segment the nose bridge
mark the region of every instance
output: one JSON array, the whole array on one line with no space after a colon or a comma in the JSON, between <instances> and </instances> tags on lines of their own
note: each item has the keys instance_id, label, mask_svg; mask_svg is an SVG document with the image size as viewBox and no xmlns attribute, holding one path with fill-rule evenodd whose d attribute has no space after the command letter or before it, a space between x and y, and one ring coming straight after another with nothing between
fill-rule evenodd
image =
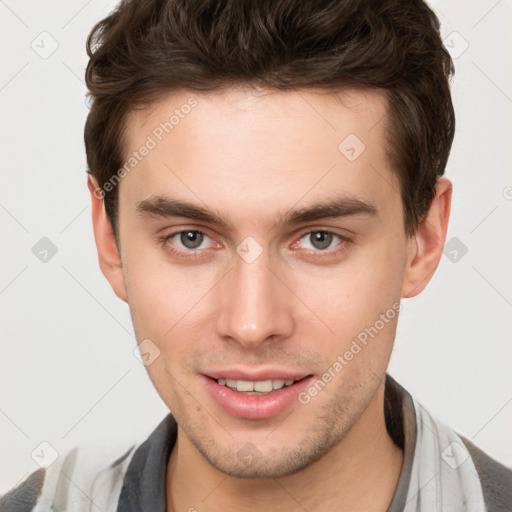
<instances>
[{"instance_id":1,"label":"nose bridge","mask_svg":"<svg viewBox=\"0 0 512 512\"><path fill-rule=\"evenodd\" d=\"M217 326L218 334L222 337L229 337L246 346L254 346L263 342L271 337L285 337L290 335L293 328L293 323L290 308L290 302L285 298L277 280L269 268L270 260L268 252L263 251L255 258L245 258L243 252L237 251L234 262L234 267L223 281L220 296L219 312L217 316Z\"/></svg>"}]
</instances>

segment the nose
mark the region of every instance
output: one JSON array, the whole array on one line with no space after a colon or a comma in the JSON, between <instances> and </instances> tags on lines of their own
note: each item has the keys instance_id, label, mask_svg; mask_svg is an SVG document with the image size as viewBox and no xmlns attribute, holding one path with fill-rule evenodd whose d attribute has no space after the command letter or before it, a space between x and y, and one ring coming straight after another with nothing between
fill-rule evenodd
<instances>
[{"instance_id":1,"label":"nose","mask_svg":"<svg viewBox=\"0 0 512 512\"><path fill-rule=\"evenodd\" d=\"M271 340L275 342L280 339L284 339L292 335L294 328L294 323L291 309L293 304L291 293L275 275L276 271L270 269L269 260L264 251L257 260L249 263L237 255L235 257L234 267L220 283L218 312L216 323L217 333L221 338L233 340L245 347L254 348Z\"/></svg>"}]
</instances>

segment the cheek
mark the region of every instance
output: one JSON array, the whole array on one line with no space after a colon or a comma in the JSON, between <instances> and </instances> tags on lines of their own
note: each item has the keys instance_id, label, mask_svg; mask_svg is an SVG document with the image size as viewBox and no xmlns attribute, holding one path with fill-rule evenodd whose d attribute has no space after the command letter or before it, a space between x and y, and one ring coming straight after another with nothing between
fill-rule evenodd
<instances>
[{"instance_id":1,"label":"cheek","mask_svg":"<svg viewBox=\"0 0 512 512\"><path fill-rule=\"evenodd\" d=\"M182 266L172 265L156 251L127 251L124 263L128 298L133 322L138 341L147 338L158 340L163 351L176 335L184 330L189 333L199 327L201 318L207 314L204 308L208 305L208 297L214 289L216 278L215 270L207 266Z\"/></svg>"},{"instance_id":2,"label":"cheek","mask_svg":"<svg viewBox=\"0 0 512 512\"><path fill-rule=\"evenodd\" d=\"M363 329L374 324L381 314L396 305L400 298L401 284L403 273L403 260L401 247L383 243L378 247L374 246L356 251L341 265L315 272L315 275L297 274L297 293L317 316L334 331L336 336L346 339L354 336Z\"/></svg>"},{"instance_id":3,"label":"cheek","mask_svg":"<svg viewBox=\"0 0 512 512\"><path fill-rule=\"evenodd\" d=\"M151 264L144 260L144 255L140 253L126 264L126 278L130 310L136 338L139 344L143 340L148 339L158 347L159 355L155 361L146 367L149 376L164 402L175 407L179 407L181 383L184 374L189 373L190 351L206 339L206 327L211 316L207 310L208 304L208 292L212 287L208 273L197 268L185 270L156 262Z\"/></svg>"}]
</instances>

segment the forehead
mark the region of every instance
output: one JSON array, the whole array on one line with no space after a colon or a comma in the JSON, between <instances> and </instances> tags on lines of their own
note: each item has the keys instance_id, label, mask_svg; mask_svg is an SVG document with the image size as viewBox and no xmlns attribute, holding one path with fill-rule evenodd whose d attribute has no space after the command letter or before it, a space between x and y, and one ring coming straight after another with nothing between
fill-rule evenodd
<instances>
[{"instance_id":1,"label":"forehead","mask_svg":"<svg viewBox=\"0 0 512 512\"><path fill-rule=\"evenodd\" d=\"M186 130L193 131L197 137L207 135L210 139L215 131L219 137L228 133L232 138L225 142L232 147L239 141L256 143L268 134L278 143L294 144L297 135L304 141L317 145L330 131L332 137L326 137L334 141L351 129L368 142L373 144L381 133L382 122L386 114L387 98L385 91L373 88L346 89L334 92L312 89L281 91L241 86L237 86L218 91L202 92L180 89L169 93L148 106L131 111L127 119L127 148L136 147L149 133L160 142L170 134L178 136ZM252 136L250 141L245 140L248 130Z\"/></svg>"},{"instance_id":2,"label":"forehead","mask_svg":"<svg viewBox=\"0 0 512 512\"><path fill-rule=\"evenodd\" d=\"M335 192L360 197L378 204L397 200L398 182L388 163L387 152L388 145L384 131L387 103L385 92L373 89L349 89L336 93L314 90L280 91L238 87L211 92L176 90L146 108L132 112L127 120L125 156L127 160L145 146L150 147L121 182L121 202L139 202L157 194L189 199L217 210L217 206L237 212L240 217L259 216L266 210L286 209L300 202L301 206Z\"/></svg>"}]
</instances>

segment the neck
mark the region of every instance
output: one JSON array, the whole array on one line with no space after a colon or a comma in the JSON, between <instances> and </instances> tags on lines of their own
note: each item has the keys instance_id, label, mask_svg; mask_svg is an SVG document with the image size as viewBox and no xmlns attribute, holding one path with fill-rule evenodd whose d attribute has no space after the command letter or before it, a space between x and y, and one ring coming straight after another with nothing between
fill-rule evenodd
<instances>
[{"instance_id":1,"label":"neck","mask_svg":"<svg viewBox=\"0 0 512 512\"><path fill-rule=\"evenodd\" d=\"M402 450L397 447L387 433L384 416L384 386L381 386L367 409L348 433L331 451L319 460L295 474L275 479L246 479L230 477L215 468L197 451L179 427L177 440L169 461L167 473L167 512L182 510L190 511L206 509L211 512L230 510L258 512L266 512L278 502L281 510L317 512L336 510L356 512L386 511L392 500L400 474L403 458Z\"/></svg>"}]
</instances>

